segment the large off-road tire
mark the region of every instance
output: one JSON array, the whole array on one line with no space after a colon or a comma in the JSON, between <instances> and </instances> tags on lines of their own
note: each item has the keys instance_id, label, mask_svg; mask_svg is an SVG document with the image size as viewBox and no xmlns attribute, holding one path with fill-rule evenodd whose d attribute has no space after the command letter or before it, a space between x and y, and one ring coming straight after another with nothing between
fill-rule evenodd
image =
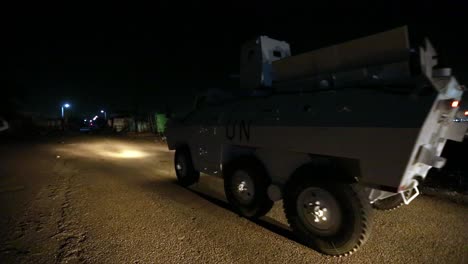
<instances>
[{"instance_id":1,"label":"large off-road tire","mask_svg":"<svg viewBox=\"0 0 468 264\"><path fill-rule=\"evenodd\" d=\"M174 164L177 178L179 184L185 187L193 184L199 181L200 173L194 168L190 152L187 146L176 148L176 152L174 158Z\"/></svg>"},{"instance_id":2,"label":"large off-road tire","mask_svg":"<svg viewBox=\"0 0 468 264\"><path fill-rule=\"evenodd\" d=\"M387 211L395 210L396 209L400 207L404 204L403 198L402 198L401 194L397 194L397 195L392 196L384 199L375 201L372 205L372 207L378 210Z\"/></svg>"},{"instance_id":3,"label":"large off-road tire","mask_svg":"<svg viewBox=\"0 0 468 264\"><path fill-rule=\"evenodd\" d=\"M224 177L224 186L226 198L233 207L236 212L245 217L250 218L256 218L264 215L269 212L273 205L273 201L270 200L267 194L267 189L271 182L265 169L260 162L253 158L247 157L240 157L225 166L223 171Z\"/></svg>"},{"instance_id":4,"label":"large off-road tire","mask_svg":"<svg viewBox=\"0 0 468 264\"><path fill-rule=\"evenodd\" d=\"M345 256L353 253L365 243L370 233L371 227L371 207L366 194L360 187L353 184L347 184L336 182L319 181L302 177L287 184L284 193L284 210L289 223L293 231L304 244L311 247L324 254L335 256Z\"/></svg>"}]
</instances>

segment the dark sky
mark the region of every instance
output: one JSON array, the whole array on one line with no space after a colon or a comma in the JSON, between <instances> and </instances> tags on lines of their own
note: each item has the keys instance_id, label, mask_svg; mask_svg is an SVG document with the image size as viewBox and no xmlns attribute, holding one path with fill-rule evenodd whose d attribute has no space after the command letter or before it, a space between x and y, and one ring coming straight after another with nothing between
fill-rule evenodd
<instances>
[{"instance_id":1,"label":"dark sky","mask_svg":"<svg viewBox=\"0 0 468 264\"><path fill-rule=\"evenodd\" d=\"M468 5L461 1L442 1L436 5L429 0L410 5L404 1L380 1L359 5L352 3L336 5L300 5L285 1L277 3L268 1L210 5L211 4L189 3L160 4L151 6L80 6L77 1L73 6L18 6L7 9L2 26L3 51L6 56L6 78L2 90L27 110L53 114L63 101L71 102L76 113L92 112L104 107L110 111L159 108L166 103L176 106L191 103L194 96L199 90L237 85L237 81L229 78L229 74L238 73L240 45L246 40L262 34L290 42L293 54L296 54L407 24L419 34L428 35L441 55L442 62L451 66L462 83L468 83L468 42L467 15Z\"/></svg>"}]
</instances>

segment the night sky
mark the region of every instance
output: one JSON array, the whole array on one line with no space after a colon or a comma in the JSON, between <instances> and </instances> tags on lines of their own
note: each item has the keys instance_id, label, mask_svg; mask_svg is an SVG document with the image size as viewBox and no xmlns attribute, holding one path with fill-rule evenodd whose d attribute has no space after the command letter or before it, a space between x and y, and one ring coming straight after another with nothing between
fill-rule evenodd
<instances>
[{"instance_id":1,"label":"night sky","mask_svg":"<svg viewBox=\"0 0 468 264\"><path fill-rule=\"evenodd\" d=\"M459 81L468 84L468 25L466 13L468 6L461 1L444 1L436 5L428 0L412 6L399 1L375 1L371 4L354 4L300 6L286 1L277 3L265 1L256 3L211 5L198 3L186 4L179 3L154 5L145 7L109 6L22 6L4 10L8 15L3 17L2 30L6 68L3 90L6 100L22 110L58 116L60 104L66 101L72 103L76 114L92 113L102 108L112 111L141 111L162 109L166 103L175 109L192 105L193 95L206 89L227 87L232 89L238 86L238 80L228 77L239 72L239 57L240 45L245 41L259 35L266 35L291 43L292 54L296 54L407 24L419 35L428 35L441 56L441 62L452 67Z\"/></svg>"}]
</instances>

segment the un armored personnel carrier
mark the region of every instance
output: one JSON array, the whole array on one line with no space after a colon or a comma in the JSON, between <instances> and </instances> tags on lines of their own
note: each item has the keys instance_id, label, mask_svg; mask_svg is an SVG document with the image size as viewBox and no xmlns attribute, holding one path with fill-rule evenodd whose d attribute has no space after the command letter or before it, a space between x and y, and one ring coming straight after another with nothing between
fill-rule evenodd
<instances>
[{"instance_id":1,"label":"un armored personnel carrier","mask_svg":"<svg viewBox=\"0 0 468 264\"><path fill-rule=\"evenodd\" d=\"M243 93L237 96L225 96L221 93L214 93L198 99L194 110L183 118L170 120L167 129L168 148L175 151L175 169L180 185L188 186L198 181L201 172L223 177L226 197L238 213L249 218L261 217L270 210L274 202L283 199L284 212L293 231L304 243L325 254L339 256L352 254L367 240L372 224L372 207L387 210L409 203L419 194L418 185L426 176L431 167L440 168L446 163L441 153L447 140L462 141L467 131L467 122L454 122L463 115L459 105L464 89L452 75L450 68L437 68L437 53L426 38L419 47L410 43L407 27L396 29L298 55L291 56L289 44L263 36L244 45L241 56L240 87Z\"/></svg>"}]
</instances>

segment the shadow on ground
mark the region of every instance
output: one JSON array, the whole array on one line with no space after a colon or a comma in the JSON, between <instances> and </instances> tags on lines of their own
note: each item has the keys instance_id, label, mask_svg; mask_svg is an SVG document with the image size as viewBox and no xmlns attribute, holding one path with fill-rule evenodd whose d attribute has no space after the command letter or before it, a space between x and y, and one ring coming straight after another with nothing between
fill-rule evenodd
<instances>
[{"instance_id":1,"label":"shadow on ground","mask_svg":"<svg viewBox=\"0 0 468 264\"><path fill-rule=\"evenodd\" d=\"M174 192L181 191L188 191L209 202L215 205L238 215L238 214L231 205L222 198L218 193L208 190L195 190L194 187L185 188L179 185L176 180L167 179L168 180L152 180L143 183L143 187L153 192L156 191L160 194L177 202L184 202L182 196L173 196ZM257 219L245 218L249 221L271 232L275 233L288 239L294 241L307 247L306 245L299 240L297 238L293 233L288 226L268 216L264 216Z\"/></svg>"}]
</instances>

